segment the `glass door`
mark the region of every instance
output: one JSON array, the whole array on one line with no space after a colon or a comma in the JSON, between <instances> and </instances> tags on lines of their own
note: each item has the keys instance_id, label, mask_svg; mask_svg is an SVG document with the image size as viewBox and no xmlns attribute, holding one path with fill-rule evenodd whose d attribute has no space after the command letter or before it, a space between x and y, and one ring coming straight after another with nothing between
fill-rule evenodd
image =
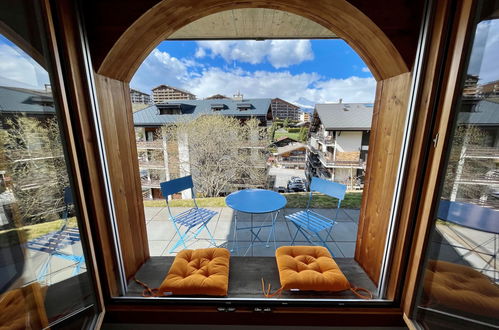
<instances>
[{"instance_id":1,"label":"glass door","mask_svg":"<svg viewBox=\"0 0 499 330\"><path fill-rule=\"evenodd\" d=\"M0 7L0 328L17 329L33 329L70 327L79 328L92 327L99 312L87 250L88 245L83 235L78 203L75 198L74 189L60 114L62 110L57 97L59 92L55 86L53 78L55 74L51 66L41 1L2 1Z\"/></svg>"},{"instance_id":2,"label":"glass door","mask_svg":"<svg viewBox=\"0 0 499 330\"><path fill-rule=\"evenodd\" d=\"M425 328L453 329L498 327L499 323L499 265L497 261L499 242L499 34L499 1L477 1L475 21L471 32L473 36L460 84L460 90L454 109L452 132L448 143L447 156L440 187L439 199L433 217L428 245L415 308L415 319Z\"/></svg>"}]
</instances>

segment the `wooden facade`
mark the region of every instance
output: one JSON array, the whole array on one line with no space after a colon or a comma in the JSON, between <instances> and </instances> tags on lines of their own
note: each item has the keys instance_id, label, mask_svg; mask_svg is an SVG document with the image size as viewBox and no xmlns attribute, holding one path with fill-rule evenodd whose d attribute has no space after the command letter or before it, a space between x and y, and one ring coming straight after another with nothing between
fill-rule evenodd
<instances>
[{"instance_id":1,"label":"wooden facade","mask_svg":"<svg viewBox=\"0 0 499 330\"><path fill-rule=\"evenodd\" d=\"M374 281L378 282L385 243L402 143L420 27L423 1L389 1L382 4L363 0L337 1L276 0L272 1L187 0L182 2L153 0L139 1L83 1L80 9L72 0L62 0L52 7L45 0L47 20L65 28L51 31L54 65L59 75L60 101L64 106L64 131L68 140L78 202L82 209L85 226L83 233L91 246L91 267L96 273L97 284L95 290L107 312L108 322L152 323L156 322L181 323L189 316L189 322L209 324L320 325L402 325L402 314L409 325L414 301L414 294L427 241L428 225L434 206L435 188L441 168L445 141L465 46L469 37L468 26L475 2L470 0L456 4L449 0L440 1L431 8L431 31L416 108L415 119L400 211L397 217L393 256L389 273L388 298L395 301L390 307L277 307L255 319L252 307L242 304L235 313L220 314L213 306L191 306L168 307L151 304L117 303L113 299L119 292L112 234L97 142L98 130L93 121L92 108L97 106L100 114L119 237L126 277L130 279L149 256L144 217L137 156L128 83L141 62L157 44L186 24L211 14L239 8L266 8L284 10L310 19L329 29L349 43L365 61L378 81L367 175L356 249L356 259ZM87 54L93 64L93 68L84 67ZM78 24L80 18L88 33L84 35ZM432 140L437 133L441 136L433 148ZM89 55L82 46L88 37ZM450 29L450 22L454 22L455 29Z\"/></svg>"}]
</instances>

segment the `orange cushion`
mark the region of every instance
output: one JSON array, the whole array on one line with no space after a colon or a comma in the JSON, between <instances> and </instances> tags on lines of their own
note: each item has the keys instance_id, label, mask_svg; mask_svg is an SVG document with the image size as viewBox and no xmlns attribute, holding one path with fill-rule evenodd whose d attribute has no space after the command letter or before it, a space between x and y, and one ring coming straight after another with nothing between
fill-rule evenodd
<instances>
[{"instance_id":1,"label":"orange cushion","mask_svg":"<svg viewBox=\"0 0 499 330\"><path fill-rule=\"evenodd\" d=\"M468 266L442 261L430 260L426 272L424 283L424 290L431 303L437 303L447 307L480 315L496 317L499 313L499 287L493 283L488 277Z\"/></svg>"},{"instance_id":2,"label":"orange cushion","mask_svg":"<svg viewBox=\"0 0 499 330\"><path fill-rule=\"evenodd\" d=\"M350 284L326 248L321 246L284 246L276 249L276 257L282 289L286 290L327 291L341 291L350 289Z\"/></svg>"},{"instance_id":3,"label":"orange cushion","mask_svg":"<svg viewBox=\"0 0 499 330\"><path fill-rule=\"evenodd\" d=\"M228 291L229 261L230 254L228 250L224 248L205 248L207 249L187 250L183 250L178 253L165 279L162 283L159 289L159 295L197 295L226 296Z\"/></svg>"}]
</instances>

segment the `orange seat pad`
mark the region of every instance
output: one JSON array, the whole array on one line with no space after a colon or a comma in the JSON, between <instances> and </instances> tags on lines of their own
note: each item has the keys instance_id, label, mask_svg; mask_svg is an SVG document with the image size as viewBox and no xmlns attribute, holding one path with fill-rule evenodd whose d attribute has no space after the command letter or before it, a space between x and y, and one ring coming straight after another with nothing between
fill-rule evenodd
<instances>
[{"instance_id":1,"label":"orange seat pad","mask_svg":"<svg viewBox=\"0 0 499 330\"><path fill-rule=\"evenodd\" d=\"M224 248L205 248L207 249L183 250L178 253L166 277L159 288L159 295L197 295L226 296L228 291L229 263L230 254L228 250Z\"/></svg>"},{"instance_id":2,"label":"orange seat pad","mask_svg":"<svg viewBox=\"0 0 499 330\"><path fill-rule=\"evenodd\" d=\"M488 277L468 266L442 261L430 260L426 272L424 283L424 291L428 298L430 303L437 303L447 307L480 315L495 317L499 314L499 286L495 285Z\"/></svg>"},{"instance_id":3,"label":"orange seat pad","mask_svg":"<svg viewBox=\"0 0 499 330\"><path fill-rule=\"evenodd\" d=\"M281 286L283 290L290 290L297 289L301 291L341 291L350 289L350 284L326 248L321 246L284 246L276 249L276 258L279 271Z\"/></svg>"}]
</instances>

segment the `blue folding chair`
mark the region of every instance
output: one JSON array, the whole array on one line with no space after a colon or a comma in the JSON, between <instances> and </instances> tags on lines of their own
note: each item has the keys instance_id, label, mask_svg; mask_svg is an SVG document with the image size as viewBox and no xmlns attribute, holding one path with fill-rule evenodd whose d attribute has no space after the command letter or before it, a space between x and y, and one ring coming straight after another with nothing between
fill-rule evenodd
<instances>
[{"instance_id":1,"label":"blue folding chair","mask_svg":"<svg viewBox=\"0 0 499 330\"><path fill-rule=\"evenodd\" d=\"M192 176L186 176L184 177L160 183L162 195L165 197L170 218L172 221L179 239L174 246L170 249L169 253L171 253L182 244L187 249L187 242L196 238L204 228L208 232L212 245L216 247L216 243L212 235L207 226L207 224L217 213L217 212L198 207L195 198L195 194L193 185ZM171 211L168 201L168 196L178 193L187 189L191 189L194 203L194 207L186 211L174 216ZM180 231L182 227L186 228L184 232ZM194 233L190 232L194 228Z\"/></svg>"},{"instance_id":2,"label":"blue folding chair","mask_svg":"<svg viewBox=\"0 0 499 330\"><path fill-rule=\"evenodd\" d=\"M74 262L74 266L71 277L80 273L81 268L85 263L84 256L74 255L64 252L61 250L80 241L80 234L78 228L74 228L68 227L69 213L70 206L74 203L71 187L66 187L64 190L64 203L65 205L62 217L63 221L61 228L56 231L31 240L27 242L27 247L32 250L43 252L48 254L48 257L42 265L37 273L37 280L40 281L46 280L53 257L61 258L69 261Z\"/></svg>"},{"instance_id":3,"label":"blue folding chair","mask_svg":"<svg viewBox=\"0 0 499 330\"><path fill-rule=\"evenodd\" d=\"M332 219L326 217L310 210L313 192L319 192L337 199L338 200L335 217L337 219L341 203L344 198L347 187L348 186L315 177L313 177L310 186L310 192L306 210L299 211L289 215L285 216L285 218L292 222L297 228L297 230L293 238L291 245L293 245L299 232L306 238L309 243L314 244L314 242L310 239L315 236L321 241L323 246L327 248L333 257L335 255L326 243L327 237L332 240L331 231L336 222ZM321 232L325 232L325 240L320 234Z\"/></svg>"}]
</instances>

